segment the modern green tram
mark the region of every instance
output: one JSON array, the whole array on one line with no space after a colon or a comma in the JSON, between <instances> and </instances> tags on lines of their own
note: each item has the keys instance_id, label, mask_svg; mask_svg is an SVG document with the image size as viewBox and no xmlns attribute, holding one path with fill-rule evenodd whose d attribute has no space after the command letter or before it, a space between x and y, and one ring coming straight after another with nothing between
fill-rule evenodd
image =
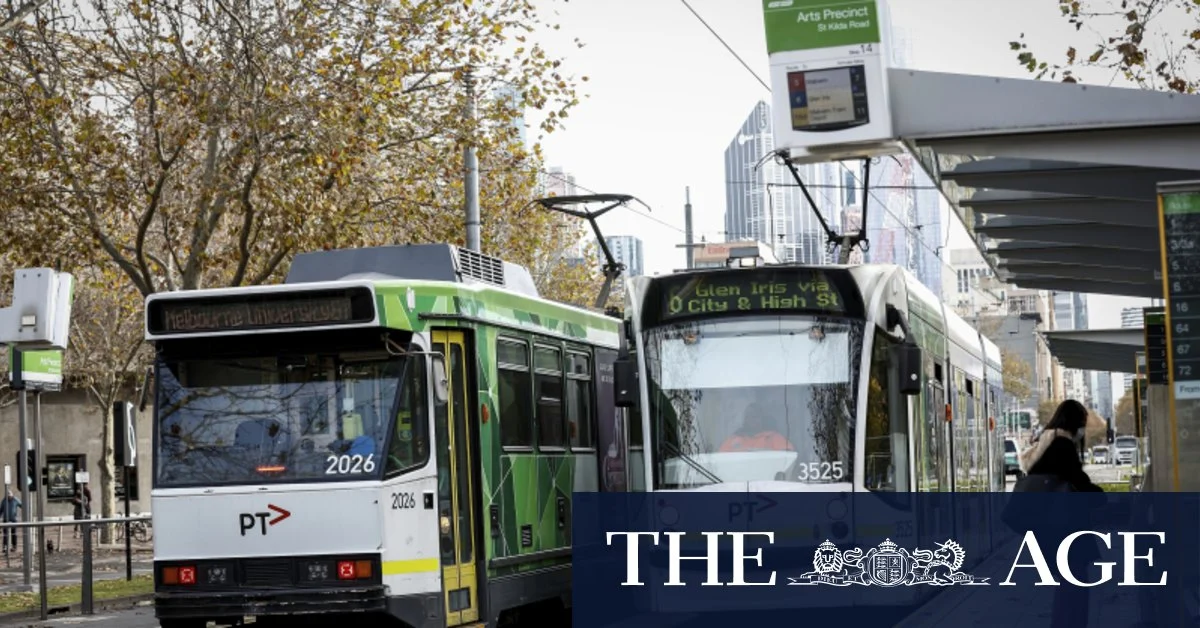
<instances>
[{"instance_id":1,"label":"modern green tram","mask_svg":"<svg viewBox=\"0 0 1200 628\"><path fill-rule=\"evenodd\" d=\"M811 266L760 265L689 271L627 280L622 355L617 364L618 406L636 409L630 420L647 436L642 470L649 491L805 492L868 492L895 506L897 523L888 538L902 545L932 546L935 540L971 538L973 547L995 547L1007 533L994 523L998 514L969 508L956 512L913 512L902 492L1004 492L1004 430L996 421L1002 402L1000 354L996 346L944 304L908 271L895 265ZM909 604L932 588L900 587L863 604ZM849 527L831 517L819 534L835 543L848 541ZM985 556L973 554L961 568L968 569Z\"/></svg>"},{"instance_id":2,"label":"modern green tram","mask_svg":"<svg viewBox=\"0 0 1200 628\"><path fill-rule=\"evenodd\" d=\"M571 580L571 492L625 490L624 436L612 390L620 321L539 297L529 272L518 266L446 244L314 252L297 256L284 285L155 294L146 299L147 336L156 349L153 512L156 615L164 627L201 626L211 619L294 625L306 616L325 626L345 617L372 615L406 626L493 626L515 613L569 607Z\"/></svg>"}]
</instances>

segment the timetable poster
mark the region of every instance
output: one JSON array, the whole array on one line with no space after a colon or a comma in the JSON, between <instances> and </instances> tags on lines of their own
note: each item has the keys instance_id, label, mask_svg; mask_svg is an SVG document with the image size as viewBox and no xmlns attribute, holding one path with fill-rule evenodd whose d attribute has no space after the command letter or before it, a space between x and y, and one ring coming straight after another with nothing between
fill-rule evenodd
<instances>
[{"instance_id":1,"label":"timetable poster","mask_svg":"<svg viewBox=\"0 0 1200 628\"><path fill-rule=\"evenodd\" d=\"M1174 439L1171 450L1176 459L1173 472L1176 491L1200 491L1200 437L1200 182L1159 185L1160 229L1164 267L1162 272L1166 299L1166 325L1171 401L1169 405L1171 432Z\"/></svg>"}]
</instances>

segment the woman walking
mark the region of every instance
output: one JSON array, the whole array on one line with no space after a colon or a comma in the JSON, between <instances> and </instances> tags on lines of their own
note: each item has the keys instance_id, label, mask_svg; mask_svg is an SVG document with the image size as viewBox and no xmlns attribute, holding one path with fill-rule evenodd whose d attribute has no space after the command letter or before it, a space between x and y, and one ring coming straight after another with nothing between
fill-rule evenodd
<instances>
[{"instance_id":1,"label":"woman walking","mask_svg":"<svg viewBox=\"0 0 1200 628\"><path fill-rule=\"evenodd\" d=\"M1021 455L1021 466L1028 475L1025 481L1057 484L1062 492L1103 492L1102 488L1093 483L1085 472L1080 454L1089 413L1081 403L1075 400L1066 400L1059 405L1050 421L1033 446ZM1087 588L1067 584L1055 588L1051 628L1067 627L1082 628L1087 626L1089 617L1089 596ZM1082 580L1087 580L1083 575L1101 555L1092 537L1076 540L1070 560L1072 572ZM1088 512L1072 512L1066 520L1044 521L1039 524L1040 539L1056 538L1060 540L1080 528L1088 518Z\"/></svg>"}]
</instances>

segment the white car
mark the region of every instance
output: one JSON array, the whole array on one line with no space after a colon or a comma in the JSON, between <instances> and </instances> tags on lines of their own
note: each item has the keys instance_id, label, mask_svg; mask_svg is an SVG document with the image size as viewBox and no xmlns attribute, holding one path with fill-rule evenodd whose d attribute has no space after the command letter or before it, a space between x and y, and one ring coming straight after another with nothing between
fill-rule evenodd
<instances>
[{"instance_id":1,"label":"white car","mask_svg":"<svg viewBox=\"0 0 1200 628\"><path fill-rule=\"evenodd\" d=\"M1107 464L1111 460L1109 448L1106 446L1094 446L1091 451L1091 464Z\"/></svg>"}]
</instances>

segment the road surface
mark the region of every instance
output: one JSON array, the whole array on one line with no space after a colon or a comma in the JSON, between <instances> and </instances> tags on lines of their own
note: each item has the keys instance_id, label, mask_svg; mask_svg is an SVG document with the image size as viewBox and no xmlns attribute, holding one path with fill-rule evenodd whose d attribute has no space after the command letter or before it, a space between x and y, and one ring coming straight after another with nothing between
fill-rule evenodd
<instances>
[{"instance_id":1,"label":"road surface","mask_svg":"<svg viewBox=\"0 0 1200 628\"><path fill-rule=\"evenodd\" d=\"M73 616L49 620L44 622L36 619L28 619L4 624L5 628L24 628L29 627L48 628L52 627L57 628L75 627L86 628L159 628L158 621L154 618L153 607L146 606L119 612L105 611L92 616Z\"/></svg>"}]
</instances>

